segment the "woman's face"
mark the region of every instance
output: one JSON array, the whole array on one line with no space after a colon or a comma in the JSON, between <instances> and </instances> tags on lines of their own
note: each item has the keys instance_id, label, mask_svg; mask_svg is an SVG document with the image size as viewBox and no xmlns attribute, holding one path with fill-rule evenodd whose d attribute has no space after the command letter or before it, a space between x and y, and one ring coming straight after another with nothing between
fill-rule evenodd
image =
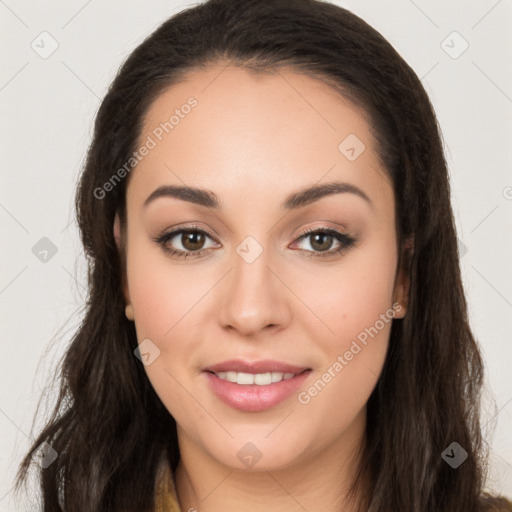
<instances>
[{"instance_id":1,"label":"woman's face","mask_svg":"<svg viewBox=\"0 0 512 512\"><path fill-rule=\"evenodd\" d=\"M359 110L323 83L286 69L274 75L256 75L240 68L216 66L190 73L187 80L166 90L149 108L140 140L140 161L132 172L127 190L127 274L126 299L133 307L137 337L151 384L177 423L180 447L232 468L277 469L309 460L327 449L353 450L362 439L366 417L365 405L377 381L386 357L392 318L403 318L406 294L407 284L398 269L393 187L380 164L368 125ZM118 218L114 230L119 238ZM190 233L172 233L182 228Z\"/></svg>"}]
</instances>

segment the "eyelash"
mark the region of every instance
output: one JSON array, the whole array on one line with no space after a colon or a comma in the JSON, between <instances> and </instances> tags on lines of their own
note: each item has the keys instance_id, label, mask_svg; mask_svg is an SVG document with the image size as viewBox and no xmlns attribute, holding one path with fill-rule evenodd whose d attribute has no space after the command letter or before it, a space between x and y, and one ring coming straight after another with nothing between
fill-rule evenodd
<instances>
[{"instance_id":1,"label":"eyelash","mask_svg":"<svg viewBox=\"0 0 512 512\"><path fill-rule=\"evenodd\" d=\"M340 242L340 247L334 250L320 251L311 251L303 249L297 249L301 253L307 253L308 257L313 258L323 258L343 253L356 245L357 241L354 237L341 233L331 228L319 228L305 229L296 240L302 240L313 234L321 233L332 237ZM153 238L154 242L161 246L163 250L171 256L180 259L185 259L191 256L194 258L200 257L205 252L209 249L202 249L198 251L191 251L187 252L170 248L167 244L169 240L171 240L178 235L184 233L201 233L206 235L210 238L214 238L210 234L197 226L193 225L182 227L176 230L162 234ZM310 256L312 252L315 256Z\"/></svg>"}]
</instances>

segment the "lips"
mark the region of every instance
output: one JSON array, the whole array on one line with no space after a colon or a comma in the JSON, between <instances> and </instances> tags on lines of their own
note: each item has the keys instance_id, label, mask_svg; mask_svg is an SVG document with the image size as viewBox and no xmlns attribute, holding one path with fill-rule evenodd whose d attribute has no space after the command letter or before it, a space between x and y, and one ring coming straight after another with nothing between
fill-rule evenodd
<instances>
[{"instance_id":1,"label":"lips","mask_svg":"<svg viewBox=\"0 0 512 512\"><path fill-rule=\"evenodd\" d=\"M207 371L215 373L233 371L239 373L245 373L260 374L274 372L298 374L310 368L290 364L274 360L262 360L249 362L238 359L234 359L218 363L204 368L203 371Z\"/></svg>"},{"instance_id":2,"label":"lips","mask_svg":"<svg viewBox=\"0 0 512 512\"><path fill-rule=\"evenodd\" d=\"M312 369L273 360L263 360L250 362L239 360L229 360L206 367L202 373L206 378L210 390L224 403L237 410L247 412L260 412L271 408L286 400L296 393L311 373ZM236 382L228 380L229 375L237 375ZM251 380L253 376L260 382L257 383Z\"/></svg>"}]
</instances>

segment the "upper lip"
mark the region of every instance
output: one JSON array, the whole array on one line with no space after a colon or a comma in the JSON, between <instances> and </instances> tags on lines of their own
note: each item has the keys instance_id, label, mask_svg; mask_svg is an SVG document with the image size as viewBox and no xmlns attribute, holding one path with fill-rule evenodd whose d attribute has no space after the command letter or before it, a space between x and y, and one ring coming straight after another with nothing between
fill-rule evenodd
<instances>
[{"instance_id":1,"label":"upper lip","mask_svg":"<svg viewBox=\"0 0 512 512\"><path fill-rule=\"evenodd\" d=\"M220 372L233 371L237 372L258 374L261 373L276 372L298 374L310 368L288 364L284 362L272 360L245 361L238 359L232 359L215 364L204 368L204 371L210 371L216 373Z\"/></svg>"}]
</instances>

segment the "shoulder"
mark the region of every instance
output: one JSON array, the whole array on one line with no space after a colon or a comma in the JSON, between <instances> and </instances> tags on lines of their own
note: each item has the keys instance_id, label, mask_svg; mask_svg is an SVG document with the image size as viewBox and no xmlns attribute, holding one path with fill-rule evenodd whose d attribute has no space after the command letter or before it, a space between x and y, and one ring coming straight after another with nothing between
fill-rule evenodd
<instances>
[{"instance_id":1,"label":"shoulder","mask_svg":"<svg viewBox=\"0 0 512 512\"><path fill-rule=\"evenodd\" d=\"M494 496L486 492L481 495L479 505L478 512L512 512L512 501L503 496Z\"/></svg>"}]
</instances>

